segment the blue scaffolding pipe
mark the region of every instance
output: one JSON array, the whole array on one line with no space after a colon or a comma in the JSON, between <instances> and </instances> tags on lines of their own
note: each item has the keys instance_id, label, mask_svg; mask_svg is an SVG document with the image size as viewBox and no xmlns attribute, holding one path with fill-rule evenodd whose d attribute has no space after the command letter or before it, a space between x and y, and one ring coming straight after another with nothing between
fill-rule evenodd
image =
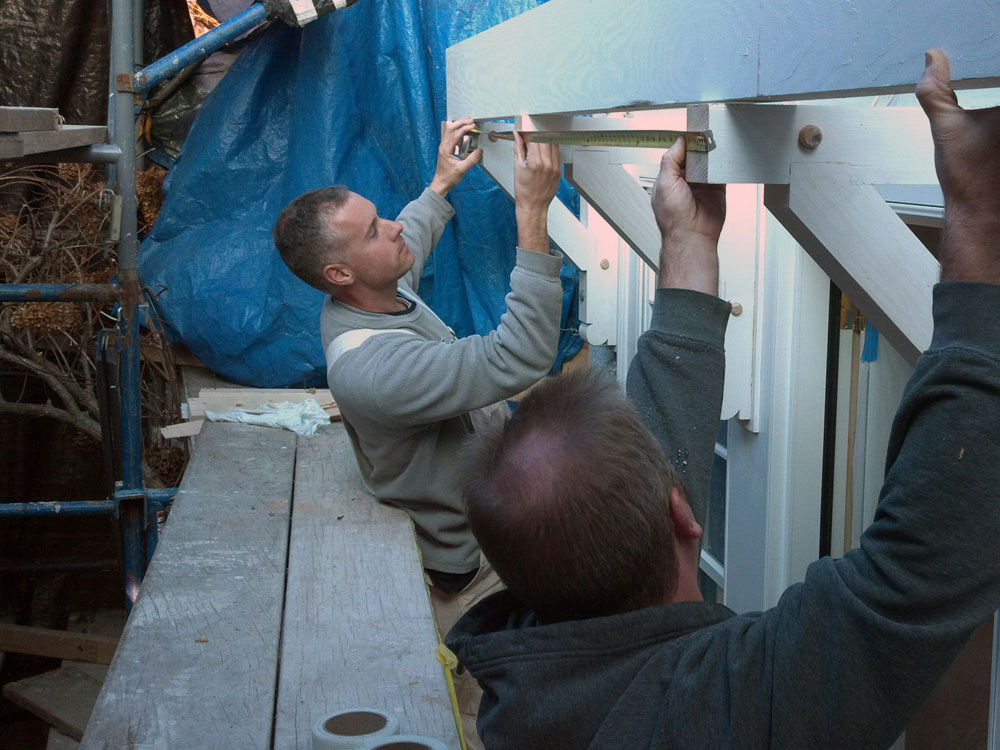
<instances>
[{"instance_id":1,"label":"blue scaffolding pipe","mask_svg":"<svg viewBox=\"0 0 1000 750\"><path fill-rule=\"evenodd\" d=\"M161 510L172 501L179 488L166 488L152 489L140 487L132 490L120 490L115 493L115 498L119 499L126 496L131 496L139 494L145 495L148 501L153 504L159 506L156 510Z\"/></svg>"},{"instance_id":2,"label":"blue scaffolding pipe","mask_svg":"<svg viewBox=\"0 0 1000 750\"><path fill-rule=\"evenodd\" d=\"M250 7L221 24L139 71L134 76L134 91L140 93L145 92L162 82L171 78L185 68L208 57L211 53L242 36L267 19L267 12L262 3L254 3Z\"/></svg>"},{"instance_id":3,"label":"blue scaffolding pipe","mask_svg":"<svg viewBox=\"0 0 1000 750\"><path fill-rule=\"evenodd\" d=\"M108 129L110 143L64 150L57 154L33 154L30 161L83 161L109 164L108 172L121 203L116 284L32 284L0 285L0 302L118 302L120 367L118 376L121 411L121 487L110 499L94 501L35 502L0 504L0 518L42 516L115 515L120 521L127 609L131 609L157 541L157 515L173 498L178 489L145 489L142 480L141 385L140 368L138 248L137 222L135 129L133 91L145 90L249 31L267 18L265 8L258 2L226 23L138 73L134 73L135 0L111 0L110 91Z\"/></svg>"},{"instance_id":4,"label":"blue scaffolding pipe","mask_svg":"<svg viewBox=\"0 0 1000 750\"><path fill-rule=\"evenodd\" d=\"M119 503L124 499L143 495L151 508L147 513L147 522L155 521L155 514L162 510L170 503L177 491L177 487L163 489L142 489L127 491L122 490L115 493L114 498L95 501L56 501L9 503L0 503L0 517L55 516L104 515L118 515Z\"/></svg>"},{"instance_id":5,"label":"blue scaffolding pipe","mask_svg":"<svg viewBox=\"0 0 1000 750\"><path fill-rule=\"evenodd\" d=\"M109 500L91 501L40 502L6 503L0 504L0 517L51 516L112 515L117 512L117 500Z\"/></svg>"},{"instance_id":6,"label":"blue scaffolding pipe","mask_svg":"<svg viewBox=\"0 0 1000 750\"><path fill-rule=\"evenodd\" d=\"M0 302L111 302L117 300L121 294L118 287L112 284L5 284L0 286Z\"/></svg>"},{"instance_id":7,"label":"blue scaffolding pipe","mask_svg":"<svg viewBox=\"0 0 1000 750\"><path fill-rule=\"evenodd\" d=\"M173 497L177 488L157 490L142 487L141 376L139 325L139 298L136 169L134 104L133 99L135 33L133 0L111 0L110 89L108 131L110 143L72 149L55 154L36 154L31 160L86 161L109 164L108 172L121 203L116 284L28 284L0 285L0 302L118 302L120 367L118 376L121 412L121 486L129 489L116 491L110 499L92 501L0 503L0 518L99 515L117 516L121 532L127 609L131 608L157 541L157 515ZM215 37L224 37L218 46L243 33L230 24ZM240 15L242 24L260 16L247 30L263 19L262 7Z\"/></svg>"}]
</instances>

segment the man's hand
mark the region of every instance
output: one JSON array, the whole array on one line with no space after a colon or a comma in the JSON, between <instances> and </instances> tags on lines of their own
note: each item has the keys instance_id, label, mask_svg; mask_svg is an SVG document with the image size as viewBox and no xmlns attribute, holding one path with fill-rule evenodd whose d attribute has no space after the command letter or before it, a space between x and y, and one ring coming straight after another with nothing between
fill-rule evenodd
<instances>
[{"instance_id":1,"label":"man's hand","mask_svg":"<svg viewBox=\"0 0 1000 750\"><path fill-rule=\"evenodd\" d=\"M443 129L442 138L438 151L436 171L429 187L443 197L454 187L458 184L469 170L482 159L482 149L476 149L468 154L465 158L461 159L454 155L457 148L462 139L475 125L474 119L467 117L454 121L445 122Z\"/></svg>"},{"instance_id":2,"label":"man's hand","mask_svg":"<svg viewBox=\"0 0 1000 750\"><path fill-rule=\"evenodd\" d=\"M514 138L515 165L514 170L516 216L518 228L518 244L521 248L548 253L547 214L549 206L556 194L561 176L561 162L558 144L526 143L519 132L515 131Z\"/></svg>"},{"instance_id":3,"label":"man's hand","mask_svg":"<svg viewBox=\"0 0 1000 750\"><path fill-rule=\"evenodd\" d=\"M672 147L662 156L660 171L653 189L652 204L655 217L661 233L661 253L658 285L662 288L670 287L691 289L714 295L718 295L718 244L726 213L726 198L725 185L689 184L684 177L686 161L686 141L679 137Z\"/></svg>"},{"instance_id":4,"label":"man's hand","mask_svg":"<svg viewBox=\"0 0 1000 750\"><path fill-rule=\"evenodd\" d=\"M931 49L926 54L925 69L916 89L917 97L929 120L934 141L936 170L945 198L945 229L941 252L941 279L972 281L1000 284L1000 107L968 111L961 108L950 84L950 66L947 58L941 50Z\"/></svg>"}]
</instances>

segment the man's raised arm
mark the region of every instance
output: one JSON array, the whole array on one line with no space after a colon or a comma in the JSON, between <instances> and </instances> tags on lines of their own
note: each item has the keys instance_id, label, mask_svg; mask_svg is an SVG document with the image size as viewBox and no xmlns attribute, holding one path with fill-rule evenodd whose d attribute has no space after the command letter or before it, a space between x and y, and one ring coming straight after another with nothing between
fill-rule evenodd
<instances>
[{"instance_id":1,"label":"man's raised arm","mask_svg":"<svg viewBox=\"0 0 1000 750\"><path fill-rule=\"evenodd\" d=\"M650 329L640 337L636 356L628 371L627 392L645 423L687 484L690 505L699 524L705 523L714 447L722 401L725 364L724 337L731 306L718 298L718 243L726 213L725 185L689 184L684 177L686 145L681 138L664 155L651 202L662 237L658 286Z\"/></svg>"}]
</instances>

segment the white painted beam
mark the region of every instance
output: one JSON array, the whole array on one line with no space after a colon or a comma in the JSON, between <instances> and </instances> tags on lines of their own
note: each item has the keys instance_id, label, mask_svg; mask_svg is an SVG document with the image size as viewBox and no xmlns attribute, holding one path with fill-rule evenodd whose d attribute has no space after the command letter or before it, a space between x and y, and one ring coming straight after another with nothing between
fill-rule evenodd
<instances>
[{"instance_id":1,"label":"white painted beam","mask_svg":"<svg viewBox=\"0 0 1000 750\"><path fill-rule=\"evenodd\" d=\"M929 125L920 107L873 107L869 106L752 104L693 104L688 106L688 130L712 130L717 146L710 153L690 152L687 157L687 178L695 182L788 184L792 163L849 163L852 168L851 178L853 183L933 185L937 183ZM799 145L799 131L810 125L818 128L823 138L813 150Z\"/></svg>"},{"instance_id":2,"label":"white painted beam","mask_svg":"<svg viewBox=\"0 0 1000 750\"><path fill-rule=\"evenodd\" d=\"M585 224L589 236L593 239L592 252L588 265L589 270L580 274L579 289L579 304L580 332L591 345L613 345L617 343L618 320L619 254L620 238L614 230L585 200L581 200L581 219Z\"/></svg>"},{"instance_id":3,"label":"white painted beam","mask_svg":"<svg viewBox=\"0 0 1000 750\"><path fill-rule=\"evenodd\" d=\"M615 230L635 251L641 258L655 270L659 267L660 244L661 240L648 195L637 179L620 165L609 163L608 152L593 150L586 153L576 152L573 163L565 166L565 176L584 198Z\"/></svg>"},{"instance_id":4,"label":"white painted beam","mask_svg":"<svg viewBox=\"0 0 1000 750\"><path fill-rule=\"evenodd\" d=\"M765 204L826 273L859 307L877 328L910 363L929 345L932 331L931 290L939 275L938 263L885 202L872 185L852 183L850 166L831 164L793 164L789 185L768 185L765 189Z\"/></svg>"},{"instance_id":5,"label":"white painted beam","mask_svg":"<svg viewBox=\"0 0 1000 750\"><path fill-rule=\"evenodd\" d=\"M733 304L733 313L729 321L725 337L726 369L721 419L735 417L749 421L748 428L756 432L759 419L755 406L754 389L760 387L755 376L756 350L759 346L760 309L757 303L758 267L758 244L761 235L760 218L763 214L762 187L755 185L728 185L727 190L727 216L718 247L720 271L718 295Z\"/></svg>"},{"instance_id":6,"label":"white painted beam","mask_svg":"<svg viewBox=\"0 0 1000 750\"><path fill-rule=\"evenodd\" d=\"M686 130L688 118L684 109L667 109L612 113L599 113L591 116L523 115L517 118L517 126L523 132L542 132L546 131L569 132L592 132L608 130ZM566 164L573 163L576 153L586 154L598 150L607 152L607 164L637 164L652 167L654 175L658 168L664 149L594 146L561 145L560 150L561 160Z\"/></svg>"},{"instance_id":7,"label":"white painted beam","mask_svg":"<svg viewBox=\"0 0 1000 750\"><path fill-rule=\"evenodd\" d=\"M756 321L756 302L758 219L761 204L757 185L734 185L727 189L727 221L719 242L720 273L719 296L733 303L735 313L729 324L726 339L726 378L721 418L726 419L736 416L750 420L753 412L754 337ZM578 152L572 164L566 164L566 176L588 202L591 211L599 214L654 272L658 270L661 241L649 197L637 179L622 166L608 163L607 154L596 150L586 154ZM595 289L588 292L592 301Z\"/></svg>"},{"instance_id":8,"label":"white painted beam","mask_svg":"<svg viewBox=\"0 0 1000 750\"><path fill-rule=\"evenodd\" d=\"M553 114L649 108L741 99L776 100L912 91L923 67L923 54L930 45L943 48L950 58L957 88L1000 86L1000 17L995 0L954 0L946 7L931 0L867 0L705 0L694 5L682 0L553 0L450 47L446 52L448 119L469 115L479 120L510 118L522 112Z\"/></svg>"},{"instance_id":9,"label":"white painted beam","mask_svg":"<svg viewBox=\"0 0 1000 750\"><path fill-rule=\"evenodd\" d=\"M594 253L593 241L577 217L557 198L550 205L548 216L548 230L551 241L582 271L588 270L589 260ZM514 195L514 166L513 143L509 141L490 142L486 136L480 138L480 146L483 150L482 167L512 199ZM502 125L491 129L505 129ZM483 130L489 130L491 126L486 126Z\"/></svg>"}]
</instances>

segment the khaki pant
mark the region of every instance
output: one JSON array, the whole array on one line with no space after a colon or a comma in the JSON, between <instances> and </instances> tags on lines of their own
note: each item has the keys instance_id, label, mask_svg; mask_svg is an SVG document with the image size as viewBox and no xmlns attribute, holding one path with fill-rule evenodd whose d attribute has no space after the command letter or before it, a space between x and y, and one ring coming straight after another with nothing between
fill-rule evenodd
<instances>
[{"instance_id":1,"label":"khaki pant","mask_svg":"<svg viewBox=\"0 0 1000 750\"><path fill-rule=\"evenodd\" d=\"M479 571L467 587L454 594L445 594L431 585L426 575L431 604L442 641L458 619L476 603L486 597L503 589L504 586L488 561L481 553ZM452 673L466 745L471 750L483 750L483 746L478 736L475 726L482 690L476 681L464 668L460 667L458 671Z\"/></svg>"}]
</instances>

